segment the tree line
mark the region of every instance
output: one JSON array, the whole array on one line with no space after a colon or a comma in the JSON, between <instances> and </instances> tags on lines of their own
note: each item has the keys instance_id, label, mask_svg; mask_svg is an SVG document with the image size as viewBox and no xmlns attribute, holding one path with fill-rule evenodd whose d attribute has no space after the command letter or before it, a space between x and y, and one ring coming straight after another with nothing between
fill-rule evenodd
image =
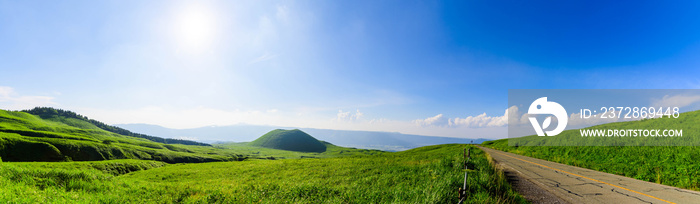
<instances>
[{"instance_id":1,"label":"tree line","mask_svg":"<svg viewBox=\"0 0 700 204\"><path fill-rule=\"evenodd\" d=\"M101 129L114 133L129 136L146 139L152 141L165 144L182 144L189 145L208 146L212 146L209 144L188 140L176 139L164 138L147 135L138 133L134 133L128 130L121 128L105 124L101 122L81 115L74 112L50 107L36 107L30 110L25 110L21 111L31 114L36 115L44 119L49 118L55 116L59 116L68 118L72 118L82 120L90 123L96 126Z\"/></svg>"}]
</instances>

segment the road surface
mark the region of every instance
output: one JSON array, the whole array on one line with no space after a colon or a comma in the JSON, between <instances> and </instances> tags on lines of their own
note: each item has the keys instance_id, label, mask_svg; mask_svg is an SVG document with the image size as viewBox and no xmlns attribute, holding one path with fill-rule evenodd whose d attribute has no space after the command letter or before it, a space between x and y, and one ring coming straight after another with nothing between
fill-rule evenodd
<instances>
[{"instance_id":1,"label":"road surface","mask_svg":"<svg viewBox=\"0 0 700 204\"><path fill-rule=\"evenodd\" d=\"M692 191L611 174L547 161L483 147L479 147L500 164L516 172L522 177L567 202L574 203L614 203L618 204L625 203L700 203L700 192Z\"/></svg>"}]
</instances>

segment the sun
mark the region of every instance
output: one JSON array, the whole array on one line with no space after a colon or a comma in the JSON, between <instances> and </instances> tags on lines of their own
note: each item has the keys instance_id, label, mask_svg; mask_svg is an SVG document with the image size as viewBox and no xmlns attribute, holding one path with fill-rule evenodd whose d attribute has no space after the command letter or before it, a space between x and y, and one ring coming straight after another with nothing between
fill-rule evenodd
<instances>
[{"instance_id":1,"label":"sun","mask_svg":"<svg viewBox=\"0 0 700 204\"><path fill-rule=\"evenodd\" d=\"M187 5L175 12L175 15L173 23L173 33L178 46L179 51L198 52L205 51L210 48L216 39L217 27L217 19L212 9L204 5Z\"/></svg>"}]
</instances>

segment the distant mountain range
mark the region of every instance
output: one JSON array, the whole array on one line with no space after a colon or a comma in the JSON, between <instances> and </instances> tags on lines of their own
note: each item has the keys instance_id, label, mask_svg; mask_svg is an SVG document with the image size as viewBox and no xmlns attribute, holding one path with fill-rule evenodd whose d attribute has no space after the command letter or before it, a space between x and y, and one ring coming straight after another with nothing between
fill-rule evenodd
<instances>
[{"instance_id":1,"label":"distant mountain range","mask_svg":"<svg viewBox=\"0 0 700 204\"><path fill-rule=\"evenodd\" d=\"M394 132L357 131L303 128L271 126L253 125L214 126L188 129L171 129L156 125L142 124L119 124L115 126L135 132L167 138L192 140L209 143L228 142L249 142L254 140L272 130L279 129L299 129L320 140L326 141L339 146L352 147L367 149L376 149L388 151L400 151L413 148L430 145L456 143L469 143L478 144L490 140L481 138L476 139L426 136L405 134Z\"/></svg>"}]
</instances>

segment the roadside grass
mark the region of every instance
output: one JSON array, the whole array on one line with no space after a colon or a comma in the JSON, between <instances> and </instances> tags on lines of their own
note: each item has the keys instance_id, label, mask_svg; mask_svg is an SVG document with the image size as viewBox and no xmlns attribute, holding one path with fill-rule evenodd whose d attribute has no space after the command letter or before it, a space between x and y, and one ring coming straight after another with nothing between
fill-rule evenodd
<instances>
[{"instance_id":1,"label":"roadside grass","mask_svg":"<svg viewBox=\"0 0 700 204\"><path fill-rule=\"evenodd\" d=\"M315 159L253 160L234 162L219 162L188 164L167 164L162 167L128 173L120 176L94 167L95 162L27 163L6 162L0 163L0 202L41 203L49 202L110 203L317 203L457 203L457 188L462 186L464 174L462 152L467 145L450 144L424 147L395 153ZM512 190L501 173L492 167L486 155L480 150L472 146L472 158L469 165L474 169L469 171L467 203L526 203L524 199ZM143 162L132 160L124 161L116 160L111 162Z\"/></svg>"},{"instance_id":2,"label":"roadside grass","mask_svg":"<svg viewBox=\"0 0 700 204\"><path fill-rule=\"evenodd\" d=\"M693 146L651 146L647 147L633 146L573 146L509 146L507 140L508 139L485 142L483 146L518 154L560 163L614 174L651 182L693 190L700 190L700 164L696 161L700 156L700 148Z\"/></svg>"},{"instance_id":3,"label":"roadside grass","mask_svg":"<svg viewBox=\"0 0 700 204\"><path fill-rule=\"evenodd\" d=\"M532 136L483 142L482 146L488 147L522 155L609 173L651 182L693 190L700 190L700 163L697 162L700 157L700 146L678 146L682 145L696 145L700 139L700 126L697 125L700 120L700 111L680 113L679 118L659 118L636 121L610 123L590 127L585 129L683 129L683 137L581 137L578 130L567 130L554 137L544 137Z\"/></svg>"}]
</instances>

